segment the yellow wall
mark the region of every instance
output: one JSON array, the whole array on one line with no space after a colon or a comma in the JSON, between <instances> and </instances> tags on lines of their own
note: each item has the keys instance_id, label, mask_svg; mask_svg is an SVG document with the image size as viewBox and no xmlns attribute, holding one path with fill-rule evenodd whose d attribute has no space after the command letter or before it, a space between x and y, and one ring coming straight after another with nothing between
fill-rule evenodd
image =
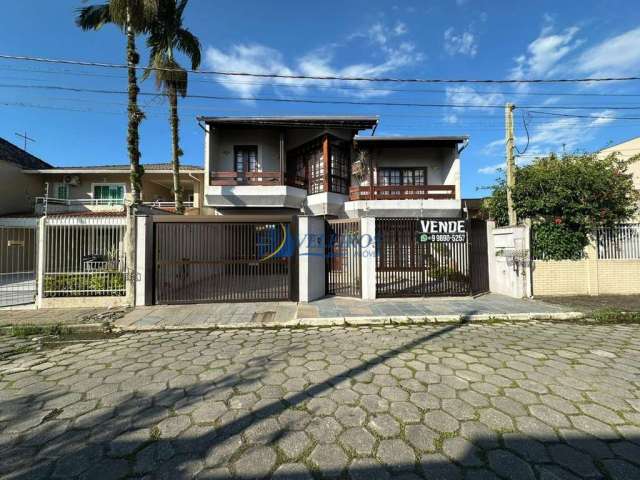
<instances>
[{"instance_id":1,"label":"yellow wall","mask_svg":"<svg viewBox=\"0 0 640 480\"><path fill-rule=\"evenodd\" d=\"M640 260L608 260L585 259L577 261L544 261L538 260L534 261L533 278L533 295L538 296L587 295L609 295L640 294Z\"/></svg>"}]
</instances>

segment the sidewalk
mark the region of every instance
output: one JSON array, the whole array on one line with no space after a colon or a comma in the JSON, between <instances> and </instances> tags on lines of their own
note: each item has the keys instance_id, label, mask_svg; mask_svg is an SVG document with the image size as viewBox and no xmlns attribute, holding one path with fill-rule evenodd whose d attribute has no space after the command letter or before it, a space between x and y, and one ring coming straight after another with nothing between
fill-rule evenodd
<instances>
[{"instance_id":1,"label":"sidewalk","mask_svg":"<svg viewBox=\"0 0 640 480\"><path fill-rule=\"evenodd\" d=\"M347 298L331 297L308 303L282 302L230 303L139 307L115 322L117 327L128 330L182 329L195 328L240 328L286 326L308 326L443 322L494 320L561 319L582 318L582 314L561 306L548 304L540 301L515 299L489 293L478 298L464 297L381 299L370 301Z\"/></svg>"}]
</instances>

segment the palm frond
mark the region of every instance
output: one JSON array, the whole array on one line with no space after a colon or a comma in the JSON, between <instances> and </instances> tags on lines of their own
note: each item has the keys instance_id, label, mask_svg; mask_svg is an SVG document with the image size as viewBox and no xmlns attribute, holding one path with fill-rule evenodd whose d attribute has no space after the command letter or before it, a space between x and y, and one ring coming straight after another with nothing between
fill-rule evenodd
<instances>
[{"instance_id":1,"label":"palm frond","mask_svg":"<svg viewBox=\"0 0 640 480\"><path fill-rule=\"evenodd\" d=\"M76 25L83 30L96 30L100 28L105 24L113 22L110 12L110 8L108 3L105 4L93 5L77 9L77 15L75 21Z\"/></svg>"},{"instance_id":2,"label":"palm frond","mask_svg":"<svg viewBox=\"0 0 640 480\"><path fill-rule=\"evenodd\" d=\"M191 63L191 69L195 70L200 66L201 58L201 54L200 43L197 37L191 33L187 28L179 28L176 35L176 47L190 59Z\"/></svg>"}]
</instances>

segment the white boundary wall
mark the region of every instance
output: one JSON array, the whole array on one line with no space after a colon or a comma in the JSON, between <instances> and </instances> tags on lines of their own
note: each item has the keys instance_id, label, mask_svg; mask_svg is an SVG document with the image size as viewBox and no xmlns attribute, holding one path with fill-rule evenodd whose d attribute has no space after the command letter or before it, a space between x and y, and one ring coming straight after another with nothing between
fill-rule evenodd
<instances>
[{"instance_id":1,"label":"white boundary wall","mask_svg":"<svg viewBox=\"0 0 640 480\"><path fill-rule=\"evenodd\" d=\"M299 216L298 221L298 243L299 247L298 252L298 293L300 302L307 302L324 297L326 293L325 278L325 221L324 217Z\"/></svg>"},{"instance_id":2,"label":"white boundary wall","mask_svg":"<svg viewBox=\"0 0 640 480\"><path fill-rule=\"evenodd\" d=\"M490 291L515 298L526 298L532 296L530 249L530 227L526 225L520 225L513 227L495 227L495 222L489 221L487 225Z\"/></svg>"}]
</instances>

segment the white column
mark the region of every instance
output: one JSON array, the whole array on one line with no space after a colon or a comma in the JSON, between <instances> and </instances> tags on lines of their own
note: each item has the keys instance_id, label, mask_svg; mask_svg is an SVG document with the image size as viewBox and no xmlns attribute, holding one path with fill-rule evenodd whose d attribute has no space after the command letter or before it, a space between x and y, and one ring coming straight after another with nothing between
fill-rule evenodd
<instances>
[{"instance_id":1,"label":"white column","mask_svg":"<svg viewBox=\"0 0 640 480\"><path fill-rule=\"evenodd\" d=\"M38 240L37 241L37 262L36 273L37 293L36 304L38 308L41 308L44 297L44 284L45 262L45 258L46 252L45 248L46 244L46 217L43 216L39 219L37 229Z\"/></svg>"},{"instance_id":2,"label":"white column","mask_svg":"<svg viewBox=\"0 0 640 480\"><path fill-rule=\"evenodd\" d=\"M362 282L362 298L366 300L374 300L376 297L376 247L375 240L376 236L375 225L375 218L371 217L361 218L361 230Z\"/></svg>"},{"instance_id":3,"label":"white column","mask_svg":"<svg viewBox=\"0 0 640 480\"><path fill-rule=\"evenodd\" d=\"M153 266L152 257L152 223L149 217L145 216L138 216L136 219L136 228L137 232L136 239L136 255L137 259L136 264L136 277L135 306L151 305L152 301L152 270Z\"/></svg>"},{"instance_id":4,"label":"white column","mask_svg":"<svg viewBox=\"0 0 640 480\"><path fill-rule=\"evenodd\" d=\"M299 302L307 302L324 297L326 293L325 286L325 266L324 235L325 231L324 218L320 217L299 216L298 219L298 254Z\"/></svg>"}]
</instances>

